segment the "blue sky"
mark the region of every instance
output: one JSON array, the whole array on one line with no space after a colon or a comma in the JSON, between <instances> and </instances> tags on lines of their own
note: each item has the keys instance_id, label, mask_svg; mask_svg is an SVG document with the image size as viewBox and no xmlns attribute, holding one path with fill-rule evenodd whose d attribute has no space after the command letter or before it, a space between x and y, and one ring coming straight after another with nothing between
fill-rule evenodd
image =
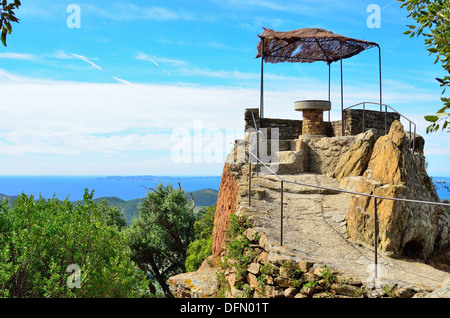
<instances>
[{"instance_id":1,"label":"blue sky","mask_svg":"<svg viewBox=\"0 0 450 318\"><path fill-rule=\"evenodd\" d=\"M435 78L443 75L443 70L425 50L423 38L411 38L402 34L411 21L406 18L407 12L397 1L327 1L323 0L285 1L268 0L144 1L32 1L24 1L17 14L21 24L13 24L13 33L7 38L8 48L0 47L0 159L1 175L221 175L226 154L231 148L234 139L242 136L244 108L259 107L259 83L260 59L255 59L257 43L264 27L284 31L308 27L319 27L347 36L377 42L382 48L383 101L417 123L417 133L425 137L429 173L434 176L450 176L449 135L441 132L427 136L424 115L433 114L440 106L441 89ZM328 68L325 63L302 64L265 64L265 117L299 118L300 114L294 111L294 101L302 99L327 99ZM378 101L378 50L370 49L344 62L344 102L347 107L362 101ZM332 65L332 120L339 119L340 100L339 63ZM380 7L380 28L370 28L366 20L373 12L366 10L371 3ZM80 8L80 27L69 28L68 21L74 12L66 9L73 4ZM185 156L173 158L181 152Z\"/></svg>"}]
</instances>

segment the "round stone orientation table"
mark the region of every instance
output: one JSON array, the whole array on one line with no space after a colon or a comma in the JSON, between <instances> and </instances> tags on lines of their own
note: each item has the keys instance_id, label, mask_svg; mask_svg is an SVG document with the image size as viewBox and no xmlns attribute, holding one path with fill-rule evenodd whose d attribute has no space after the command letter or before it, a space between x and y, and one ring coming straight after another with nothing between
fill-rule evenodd
<instances>
[{"instance_id":1,"label":"round stone orientation table","mask_svg":"<svg viewBox=\"0 0 450 318\"><path fill-rule=\"evenodd\" d=\"M331 110L331 102L327 100L305 100L301 101L296 101L295 104L295 111L312 110L321 110L326 111Z\"/></svg>"},{"instance_id":2,"label":"round stone orientation table","mask_svg":"<svg viewBox=\"0 0 450 318\"><path fill-rule=\"evenodd\" d=\"M302 126L302 135L311 136L326 136L326 128L323 122L323 112L331 110L331 102L326 100L305 100L301 101L295 101L295 111L303 111Z\"/></svg>"}]
</instances>

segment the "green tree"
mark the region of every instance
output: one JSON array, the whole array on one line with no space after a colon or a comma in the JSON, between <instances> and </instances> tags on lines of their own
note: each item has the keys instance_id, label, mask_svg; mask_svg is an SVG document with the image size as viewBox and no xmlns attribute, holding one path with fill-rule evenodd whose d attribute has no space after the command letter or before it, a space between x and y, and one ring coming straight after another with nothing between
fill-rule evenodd
<instances>
[{"instance_id":1,"label":"green tree","mask_svg":"<svg viewBox=\"0 0 450 318\"><path fill-rule=\"evenodd\" d=\"M21 0L15 0L9 4L7 0L1 0L0 11L0 27L1 35L0 37L2 42L5 47L7 46L6 41L7 34L11 34L12 30L11 22L19 23L19 19L15 15L14 10L19 8L21 4Z\"/></svg>"},{"instance_id":2,"label":"green tree","mask_svg":"<svg viewBox=\"0 0 450 318\"><path fill-rule=\"evenodd\" d=\"M145 275L130 258L130 250L123 232L119 232L117 225L107 225L111 221L109 207L93 202L93 190L90 194L86 189L83 201L75 203L65 200L39 198L35 200L33 196L20 195L11 206L6 200L0 201L0 296L5 297L49 298L94 297L98 298L115 297L141 297L147 288L147 279ZM69 284L78 273L80 278L79 285L72 286ZM72 265L78 266L79 272L67 271Z\"/></svg>"},{"instance_id":3,"label":"green tree","mask_svg":"<svg viewBox=\"0 0 450 318\"><path fill-rule=\"evenodd\" d=\"M398 0L402 3L401 7L406 7L409 13L406 17L411 17L416 21L417 25L408 25L409 30L405 31L404 34L408 34L412 37L421 35L425 37L426 49L432 54L436 55L435 63L440 61L446 73L450 74L450 6L448 0ZM450 125L448 125L449 115L447 111L450 107L450 98L446 97L440 97L443 103L443 107L437 111L435 115L429 115L425 116L426 120L431 123L427 128L427 133L437 131L440 127L450 133ZM450 76L447 75L442 78L436 78L442 88L444 88L442 94L445 93L446 88L450 86Z\"/></svg>"},{"instance_id":4,"label":"green tree","mask_svg":"<svg viewBox=\"0 0 450 318\"><path fill-rule=\"evenodd\" d=\"M191 272L198 270L203 261L212 254L212 243L214 223L215 212L216 208L216 204L210 207L204 207L199 211L197 216L198 220L194 224L195 240L190 243L187 251L186 266L186 271Z\"/></svg>"},{"instance_id":5,"label":"green tree","mask_svg":"<svg viewBox=\"0 0 450 318\"><path fill-rule=\"evenodd\" d=\"M193 226L196 220L194 215L192 202L187 199L185 193L180 187L176 189L170 185L164 186L160 183L154 190L148 191L146 197L140 203L138 207L139 211L139 216L127 230L128 231L129 243L132 250L132 258L142 270L148 272L152 279L158 283L162 290L165 296L169 298L173 297L167 284L168 278L185 271L186 252L190 242L194 239L194 231ZM154 294L157 290L152 282L149 287Z\"/></svg>"},{"instance_id":6,"label":"green tree","mask_svg":"<svg viewBox=\"0 0 450 318\"><path fill-rule=\"evenodd\" d=\"M103 213L106 224L110 226L116 226L119 231L121 231L127 224L126 220L124 217L123 212L120 211L119 207L113 206L108 206L108 205L107 201L103 199L100 205L99 206L101 210Z\"/></svg>"}]
</instances>

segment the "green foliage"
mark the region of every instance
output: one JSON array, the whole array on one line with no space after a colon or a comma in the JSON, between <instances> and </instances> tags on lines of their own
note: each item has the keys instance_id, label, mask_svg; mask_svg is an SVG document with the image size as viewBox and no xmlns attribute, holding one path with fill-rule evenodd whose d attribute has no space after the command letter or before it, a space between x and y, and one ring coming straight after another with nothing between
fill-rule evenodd
<instances>
[{"instance_id":1,"label":"green foliage","mask_svg":"<svg viewBox=\"0 0 450 318\"><path fill-rule=\"evenodd\" d=\"M409 13L407 17L412 17L418 25L408 25L409 30L405 31L404 34L408 34L412 37L421 35L425 37L425 41L426 49L432 54L436 54L435 64L440 61L445 71L450 74L450 8L448 0L397 0L402 2L401 8L405 6ZM444 106L433 115L425 116L424 119L431 123L427 128L427 133L437 131L440 127L450 133L450 125L448 125L449 114L447 111L450 107L450 98L442 97L441 100ZM450 86L450 75L437 79L441 87L444 87L442 94L445 93L446 88Z\"/></svg>"},{"instance_id":2,"label":"green foliage","mask_svg":"<svg viewBox=\"0 0 450 318\"><path fill-rule=\"evenodd\" d=\"M236 279L237 281L235 287L240 290L244 287L243 283L247 273L247 267L257 255L255 251L249 247L250 242L244 234L245 230L251 226L246 217L235 215L237 214L232 214L228 226L226 247L227 253L227 257L236 261L233 266L236 274Z\"/></svg>"},{"instance_id":3,"label":"green foliage","mask_svg":"<svg viewBox=\"0 0 450 318\"><path fill-rule=\"evenodd\" d=\"M83 201L73 204L67 200L61 201L55 198L47 199L40 197L35 200L33 196L20 195L11 206L6 200L0 201L0 297L102 297L139 297L147 286L145 274L137 268L130 258L130 251L123 233L118 230L120 221L116 211L93 201L93 190L90 194L86 189ZM69 288L68 281L72 272L66 273L67 267L72 264L79 266L81 282L79 288Z\"/></svg>"},{"instance_id":4,"label":"green foliage","mask_svg":"<svg viewBox=\"0 0 450 318\"><path fill-rule=\"evenodd\" d=\"M108 205L115 206L119 208L123 212L123 216L126 221L127 225L132 225L133 219L138 217L139 215L138 205L142 199L141 198L129 200L125 200L115 197L105 197L96 199L95 200L99 202L105 200ZM194 199L196 207L199 210L203 208L209 207L216 204L218 191L211 189L203 189L191 192L190 194L186 193L186 199L191 199L190 195L192 195ZM1 193L0 196L1 199Z\"/></svg>"},{"instance_id":5,"label":"green foliage","mask_svg":"<svg viewBox=\"0 0 450 318\"><path fill-rule=\"evenodd\" d=\"M198 270L203 261L212 254L212 242L215 212L216 208L216 204L210 207L205 207L198 211L196 218L198 219L194 224L195 240L190 243L187 251L186 266L186 271L190 272Z\"/></svg>"},{"instance_id":6,"label":"green foliage","mask_svg":"<svg viewBox=\"0 0 450 318\"><path fill-rule=\"evenodd\" d=\"M336 280L336 278L330 270L327 265L324 265L323 269L322 269L321 273L325 280L327 285L329 286L330 285Z\"/></svg>"},{"instance_id":7,"label":"green foliage","mask_svg":"<svg viewBox=\"0 0 450 318\"><path fill-rule=\"evenodd\" d=\"M5 47L7 46L6 41L7 34L11 34L12 30L11 22L19 23L19 19L15 15L14 10L18 9L21 4L21 0L15 0L9 4L7 0L2 0L0 7L0 29L1 33L0 37L2 42Z\"/></svg>"},{"instance_id":8,"label":"green foliage","mask_svg":"<svg viewBox=\"0 0 450 318\"><path fill-rule=\"evenodd\" d=\"M149 273L154 281L158 283L166 297L173 297L167 284L168 278L185 271L186 254L188 246L195 237L193 225L196 220L193 211L193 205L186 197L185 193L181 188L175 189L170 184L166 186L159 184L154 190L148 191L145 199L143 199L139 205L139 217L135 219L132 225L126 230L132 252L132 258L138 265L143 270ZM150 287L154 292L154 287Z\"/></svg>"}]
</instances>

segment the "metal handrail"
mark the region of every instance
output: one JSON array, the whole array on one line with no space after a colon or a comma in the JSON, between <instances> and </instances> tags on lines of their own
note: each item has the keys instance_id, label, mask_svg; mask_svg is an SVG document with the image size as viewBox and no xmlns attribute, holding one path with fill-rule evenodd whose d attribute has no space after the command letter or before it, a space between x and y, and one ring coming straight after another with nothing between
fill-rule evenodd
<instances>
[{"instance_id":1,"label":"metal handrail","mask_svg":"<svg viewBox=\"0 0 450 318\"><path fill-rule=\"evenodd\" d=\"M281 184L280 187L280 197L281 201L280 210L280 245L283 246L283 210L284 182L309 187L325 190L328 190L360 196L366 196L374 199L374 243L375 257L374 255L375 263L375 278L377 278L377 243L378 227L377 204L377 200L390 200L423 204L429 204L450 207L450 203L437 202L416 200L400 198L387 197L370 194L351 191L303 183L301 182L289 180L283 178L270 168L256 155L251 151L258 135L258 128L253 113L252 114L255 130L255 135L252 141L251 148L249 148L249 155L255 158L257 163L259 162L271 172L271 174L278 178ZM252 172L250 156L249 157L249 174L248 193L249 199L248 203L251 207L251 186ZM359 104L351 106L357 106Z\"/></svg>"},{"instance_id":2,"label":"metal handrail","mask_svg":"<svg viewBox=\"0 0 450 318\"><path fill-rule=\"evenodd\" d=\"M381 103L375 102L370 102L364 101L348 107L344 109L344 111L357 106L362 105L363 105L363 132L365 132L365 118L364 114L365 110L365 105L367 104L378 105L380 106L380 112L383 112L382 108L384 105L385 111L385 134L387 134L388 133L387 128L387 110L388 108L402 117L409 122L409 134L410 144L407 146L414 152L415 148L416 128L416 124L408 118L391 107L389 105ZM414 137L412 140L412 136L411 125L414 125ZM345 118L343 115L342 122L343 127L345 122ZM411 140L412 142L412 149L411 146Z\"/></svg>"}]
</instances>

